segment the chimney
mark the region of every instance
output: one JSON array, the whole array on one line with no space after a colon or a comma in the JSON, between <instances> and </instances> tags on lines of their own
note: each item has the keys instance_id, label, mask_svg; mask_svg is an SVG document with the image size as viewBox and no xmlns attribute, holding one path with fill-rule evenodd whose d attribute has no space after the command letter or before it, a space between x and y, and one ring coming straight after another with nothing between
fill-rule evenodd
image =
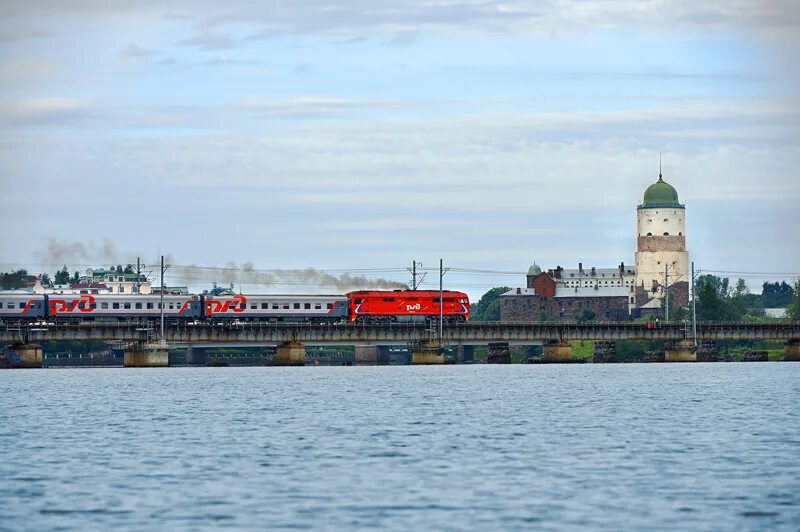
<instances>
[{"instance_id":1,"label":"chimney","mask_svg":"<svg viewBox=\"0 0 800 532\"><path fill-rule=\"evenodd\" d=\"M591 269L591 275L592 277L596 277L596 269L597 268L593 267Z\"/></svg>"},{"instance_id":2,"label":"chimney","mask_svg":"<svg viewBox=\"0 0 800 532\"><path fill-rule=\"evenodd\" d=\"M579 275L583 273L583 270L582 263L579 262L579 263L578 267L579 265L578 271L579 269Z\"/></svg>"}]
</instances>

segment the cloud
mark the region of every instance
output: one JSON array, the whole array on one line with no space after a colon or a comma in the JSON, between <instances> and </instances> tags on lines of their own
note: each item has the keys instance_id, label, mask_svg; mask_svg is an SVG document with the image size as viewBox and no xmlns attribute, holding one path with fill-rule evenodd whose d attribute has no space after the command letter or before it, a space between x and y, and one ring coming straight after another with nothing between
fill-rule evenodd
<instances>
[{"instance_id":1,"label":"cloud","mask_svg":"<svg viewBox=\"0 0 800 532\"><path fill-rule=\"evenodd\" d=\"M133 43L130 43L127 48L123 50L122 54L129 57L137 58L148 57L160 54L156 51L143 48Z\"/></svg>"},{"instance_id":2,"label":"cloud","mask_svg":"<svg viewBox=\"0 0 800 532\"><path fill-rule=\"evenodd\" d=\"M405 108L414 105L410 102L397 100L360 100L318 96L309 96L282 100L247 99L235 103L234 108L238 110L265 116L285 118L319 118L339 116L350 114L360 111Z\"/></svg>"},{"instance_id":3,"label":"cloud","mask_svg":"<svg viewBox=\"0 0 800 532\"><path fill-rule=\"evenodd\" d=\"M207 30L193 37L179 41L178 44L185 46L195 47L204 51L223 50L236 48L237 44L230 36L212 32Z\"/></svg>"},{"instance_id":4,"label":"cloud","mask_svg":"<svg viewBox=\"0 0 800 532\"><path fill-rule=\"evenodd\" d=\"M93 112L89 101L81 99L62 97L48 97L46 98L35 98L7 101L0 103L0 122L9 125L42 125L70 120L87 118Z\"/></svg>"}]
</instances>

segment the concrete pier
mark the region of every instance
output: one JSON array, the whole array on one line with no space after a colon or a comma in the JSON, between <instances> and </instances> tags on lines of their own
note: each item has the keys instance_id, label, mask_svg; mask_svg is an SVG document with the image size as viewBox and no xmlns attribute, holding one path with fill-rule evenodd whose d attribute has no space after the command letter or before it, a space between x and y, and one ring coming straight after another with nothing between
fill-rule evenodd
<instances>
[{"instance_id":1,"label":"concrete pier","mask_svg":"<svg viewBox=\"0 0 800 532\"><path fill-rule=\"evenodd\" d=\"M412 347L412 365L429 365L444 364L444 353L439 351L439 345L437 341L430 341L414 344Z\"/></svg>"},{"instance_id":2,"label":"concrete pier","mask_svg":"<svg viewBox=\"0 0 800 532\"><path fill-rule=\"evenodd\" d=\"M789 339L784 346L784 361L800 361L800 339Z\"/></svg>"},{"instance_id":3,"label":"concrete pier","mask_svg":"<svg viewBox=\"0 0 800 532\"><path fill-rule=\"evenodd\" d=\"M123 367L169 367L169 352L166 346L155 344L134 344L124 349Z\"/></svg>"},{"instance_id":4,"label":"concrete pier","mask_svg":"<svg viewBox=\"0 0 800 532\"><path fill-rule=\"evenodd\" d=\"M700 340L698 343L696 353L696 361L701 362L718 362L718 354L716 342L707 340Z\"/></svg>"},{"instance_id":5,"label":"concrete pier","mask_svg":"<svg viewBox=\"0 0 800 532\"><path fill-rule=\"evenodd\" d=\"M613 341L597 341L594 345L593 363L612 363L617 362L616 349L616 343Z\"/></svg>"},{"instance_id":6,"label":"concrete pier","mask_svg":"<svg viewBox=\"0 0 800 532\"><path fill-rule=\"evenodd\" d=\"M290 341L282 344L277 347L276 354L272 365L285 366L301 366L305 365L305 360L306 354L305 347L302 343L294 341Z\"/></svg>"},{"instance_id":7,"label":"concrete pier","mask_svg":"<svg viewBox=\"0 0 800 532\"><path fill-rule=\"evenodd\" d=\"M498 342L494 343L489 343L488 348L487 363L492 364L509 364L511 361L511 357L509 344L504 342Z\"/></svg>"},{"instance_id":8,"label":"concrete pier","mask_svg":"<svg viewBox=\"0 0 800 532\"><path fill-rule=\"evenodd\" d=\"M0 363L0 367L15 368L41 368L43 360L43 351L41 346L37 344L26 344L17 342L3 350L3 359Z\"/></svg>"},{"instance_id":9,"label":"concrete pier","mask_svg":"<svg viewBox=\"0 0 800 532\"><path fill-rule=\"evenodd\" d=\"M694 349L694 344L692 340L682 340L667 345L665 348L664 362L696 362L696 353Z\"/></svg>"},{"instance_id":10,"label":"concrete pier","mask_svg":"<svg viewBox=\"0 0 800 532\"><path fill-rule=\"evenodd\" d=\"M551 341L544 344L543 349L543 354L541 358L542 362L556 363L563 362L570 362L572 359L570 342L558 341Z\"/></svg>"},{"instance_id":11,"label":"concrete pier","mask_svg":"<svg viewBox=\"0 0 800 532\"><path fill-rule=\"evenodd\" d=\"M390 362L389 346L368 345L364 346L355 346L354 351L354 359L355 365L388 365Z\"/></svg>"}]
</instances>

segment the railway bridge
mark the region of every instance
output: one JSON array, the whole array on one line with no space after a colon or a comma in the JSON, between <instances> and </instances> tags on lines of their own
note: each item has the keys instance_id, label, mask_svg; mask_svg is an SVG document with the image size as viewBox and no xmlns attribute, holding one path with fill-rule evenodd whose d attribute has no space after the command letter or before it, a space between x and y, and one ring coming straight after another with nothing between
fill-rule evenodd
<instances>
[{"instance_id":1,"label":"railway bridge","mask_svg":"<svg viewBox=\"0 0 800 532\"><path fill-rule=\"evenodd\" d=\"M167 349L171 346L201 347L206 346L278 346L277 362L289 365L303 364L305 360L305 345L336 344L362 346L411 345L415 363L443 363L443 354L439 348L438 330L422 324L385 324L375 325L292 323L231 322L225 323L191 322L170 323L165 327L163 340L155 324L147 322L83 322L73 323L3 324L0 328L0 343L16 343L15 352L25 354L36 365L36 341L112 341L129 343L125 365L159 366L167 364ZM800 322L706 322L697 324L697 336L693 339L691 328L684 323L650 324L625 322L589 323L540 323L474 322L445 325L442 330L442 346L462 346L488 345L501 353L511 345L544 344L544 360L565 361L571 357L570 342L580 340L595 341L604 351L613 350L614 342L622 340L666 340L665 361L689 361L697 359L698 346L709 346L719 340L762 340L785 341L785 359L800 360ZM41 347L37 353L41 363Z\"/></svg>"}]
</instances>

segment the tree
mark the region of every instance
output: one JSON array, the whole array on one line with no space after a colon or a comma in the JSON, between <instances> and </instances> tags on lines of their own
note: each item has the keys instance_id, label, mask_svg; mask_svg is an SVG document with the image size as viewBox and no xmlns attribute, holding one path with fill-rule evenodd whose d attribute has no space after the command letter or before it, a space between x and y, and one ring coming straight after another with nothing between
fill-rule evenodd
<instances>
[{"instance_id":1,"label":"tree","mask_svg":"<svg viewBox=\"0 0 800 532\"><path fill-rule=\"evenodd\" d=\"M697 319L703 321L735 321L740 319L742 312L731 303L730 296L729 282L727 278L722 279L713 275L702 275L697 278L695 285L697 302Z\"/></svg>"},{"instance_id":2,"label":"tree","mask_svg":"<svg viewBox=\"0 0 800 532\"><path fill-rule=\"evenodd\" d=\"M74 284L75 284L79 283L80 279L80 276L78 271L75 271L70 282Z\"/></svg>"},{"instance_id":3,"label":"tree","mask_svg":"<svg viewBox=\"0 0 800 532\"><path fill-rule=\"evenodd\" d=\"M793 293L794 295L792 303L788 310L788 315L792 320L796 320L800 321L800 278L795 283Z\"/></svg>"},{"instance_id":4,"label":"tree","mask_svg":"<svg viewBox=\"0 0 800 532\"><path fill-rule=\"evenodd\" d=\"M116 267L116 273L121 274L123 273L123 269L121 265L119 263Z\"/></svg>"},{"instance_id":5,"label":"tree","mask_svg":"<svg viewBox=\"0 0 800 532\"><path fill-rule=\"evenodd\" d=\"M776 282L764 282L762 286L762 300L764 308L776 308L785 307L791 304L794 296L796 295L796 290L784 280L780 283Z\"/></svg>"},{"instance_id":6,"label":"tree","mask_svg":"<svg viewBox=\"0 0 800 532\"><path fill-rule=\"evenodd\" d=\"M48 273L43 273L41 276L41 284L44 286L51 286L52 284L51 280Z\"/></svg>"},{"instance_id":7,"label":"tree","mask_svg":"<svg viewBox=\"0 0 800 532\"><path fill-rule=\"evenodd\" d=\"M27 281L27 270L21 269L13 272L5 273L0 274L0 286L5 290L12 290L26 287Z\"/></svg>"},{"instance_id":8,"label":"tree","mask_svg":"<svg viewBox=\"0 0 800 532\"><path fill-rule=\"evenodd\" d=\"M471 307L470 318L473 321L500 321L500 296L511 289L508 287L495 287L486 292L477 303Z\"/></svg>"},{"instance_id":9,"label":"tree","mask_svg":"<svg viewBox=\"0 0 800 532\"><path fill-rule=\"evenodd\" d=\"M123 273L127 274L131 274L135 273L135 270L133 265L131 264L127 264L124 268Z\"/></svg>"},{"instance_id":10,"label":"tree","mask_svg":"<svg viewBox=\"0 0 800 532\"><path fill-rule=\"evenodd\" d=\"M69 283L69 272L65 264L62 269L56 272L54 276L54 284L59 285L64 285Z\"/></svg>"}]
</instances>

